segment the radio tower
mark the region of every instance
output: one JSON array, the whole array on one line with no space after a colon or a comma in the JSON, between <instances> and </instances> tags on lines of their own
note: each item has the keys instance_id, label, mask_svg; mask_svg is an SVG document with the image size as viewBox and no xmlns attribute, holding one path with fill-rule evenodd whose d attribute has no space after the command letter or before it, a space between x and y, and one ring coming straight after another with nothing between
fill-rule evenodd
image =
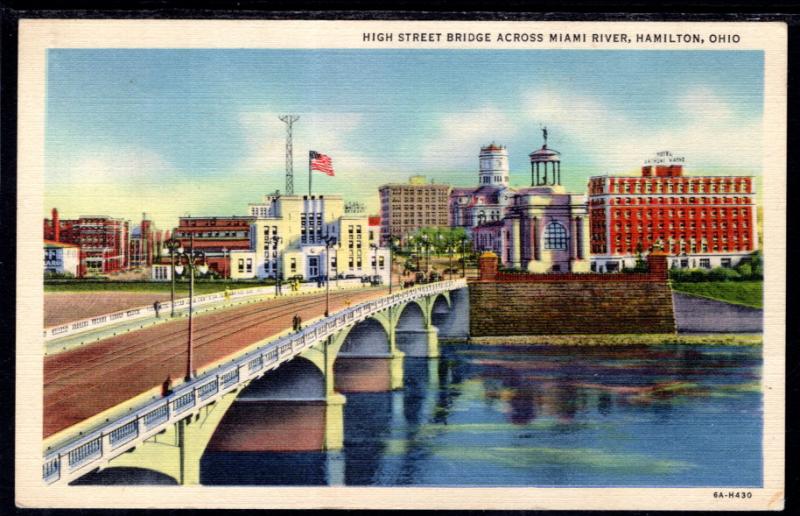
<instances>
[{"instance_id":1,"label":"radio tower","mask_svg":"<svg viewBox=\"0 0 800 516\"><path fill-rule=\"evenodd\" d=\"M293 195L293 159L292 136L292 129L293 123L299 120L299 116L293 115L283 115L278 118L286 124L286 135L285 158L285 172L286 176L285 195Z\"/></svg>"}]
</instances>

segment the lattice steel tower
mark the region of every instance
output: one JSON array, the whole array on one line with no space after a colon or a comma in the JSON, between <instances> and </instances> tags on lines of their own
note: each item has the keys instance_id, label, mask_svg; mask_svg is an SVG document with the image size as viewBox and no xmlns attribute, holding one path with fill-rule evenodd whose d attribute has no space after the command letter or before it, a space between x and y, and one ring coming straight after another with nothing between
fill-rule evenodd
<instances>
[{"instance_id":1,"label":"lattice steel tower","mask_svg":"<svg viewBox=\"0 0 800 516\"><path fill-rule=\"evenodd\" d=\"M278 118L286 124L286 135L285 158L285 172L286 176L285 195L293 195L293 159L292 136L292 131L293 123L299 120L299 116L293 115L283 115Z\"/></svg>"}]
</instances>

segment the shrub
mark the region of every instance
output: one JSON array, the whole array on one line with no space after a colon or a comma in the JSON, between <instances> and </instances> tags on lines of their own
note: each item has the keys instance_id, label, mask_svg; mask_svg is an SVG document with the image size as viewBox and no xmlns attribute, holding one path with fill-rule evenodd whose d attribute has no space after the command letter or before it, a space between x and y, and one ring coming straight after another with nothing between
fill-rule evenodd
<instances>
[{"instance_id":1,"label":"shrub","mask_svg":"<svg viewBox=\"0 0 800 516\"><path fill-rule=\"evenodd\" d=\"M735 270L730 268L722 267L718 267L711 270L708 274L708 281L729 281L736 280L740 279L740 274Z\"/></svg>"},{"instance_id":2,"label":"shrub","mask_svg":"<svg viewBox=\"0 0 800 516\"><path fill-rule=\"evenodd\" d=\"M694 282L699 282L706 281L708 277L708 271L705 269L689 269L688 274L687 281Z\"/></svg>"}]
</instances>

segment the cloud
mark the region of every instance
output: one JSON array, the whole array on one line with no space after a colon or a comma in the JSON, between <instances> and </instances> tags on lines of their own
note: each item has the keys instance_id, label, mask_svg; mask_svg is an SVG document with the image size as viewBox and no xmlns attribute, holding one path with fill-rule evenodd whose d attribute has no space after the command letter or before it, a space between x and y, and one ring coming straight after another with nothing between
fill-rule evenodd
<instances>
[{"instance_id":1,"label":"cloud","mask_svg":"<svg viewBox=\"0 0 800 516\"><path fill-rule=\"evenodd\" d=\"M426 140L421 152L422 167L429 167L441 170L455 167L472 169L477 167L477 156L480 146L494 141L502 144L519 136L522 129L522 121L512 112L500 108L494 104L486 104L476 109L462 112L445 112L434 125L432 136Z\"/></svg>"},{"instance_id":2,"label":"cloud","mask_svg":"<svg viewBox=\"0 0 800 516\"><path fill-rule=\"evenodd\" d=\"M176 169L160 155L146 148L132 147L111 147L99 146L85 151L59 153L57 158L49 159L47 165L47 181L52 183L86 188L94 185L127 183L134 184L149 183L175 176Z\"/></svg>"},{"instance_id":3,"label":"cloud","mask_svg":"<svg viewBox=\"0 0 800 516\"><path fill-rule=\"evenodd\" d=\"M750 116L738 112L733 100L724 97L705 86L699 86L677 98L666 112L671 113L668 117L633 108L616 108L601 99L563 89L545 88L527 92L523 101L524 116L530 120L548 124L556 138L573 149L577 149L595 166L600 174L626 172L639 166L643 160L660 150L669 150L686 157L689 170L699 172L703 169L724 169L751 172L761 170L761 116Z\"/></svg>"}]
</instances>

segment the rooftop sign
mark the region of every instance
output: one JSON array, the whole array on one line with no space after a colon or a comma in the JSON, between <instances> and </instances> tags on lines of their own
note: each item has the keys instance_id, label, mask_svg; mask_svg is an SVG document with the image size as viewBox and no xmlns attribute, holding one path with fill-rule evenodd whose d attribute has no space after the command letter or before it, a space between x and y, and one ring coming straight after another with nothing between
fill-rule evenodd
<instances>
[{"instance_id":1,"label":"rooftop sign","mask_svg":"<svg viewBox=\"0 0 800 516\"><path fill-rule=\"evenodd\" d=\"M671 151L661 151L656 153L655 157L647 159L643 162L645 166L650 165L665 165L684 164L686 159L682 156L674 156Z\"/></svg>"}]
</instances>

